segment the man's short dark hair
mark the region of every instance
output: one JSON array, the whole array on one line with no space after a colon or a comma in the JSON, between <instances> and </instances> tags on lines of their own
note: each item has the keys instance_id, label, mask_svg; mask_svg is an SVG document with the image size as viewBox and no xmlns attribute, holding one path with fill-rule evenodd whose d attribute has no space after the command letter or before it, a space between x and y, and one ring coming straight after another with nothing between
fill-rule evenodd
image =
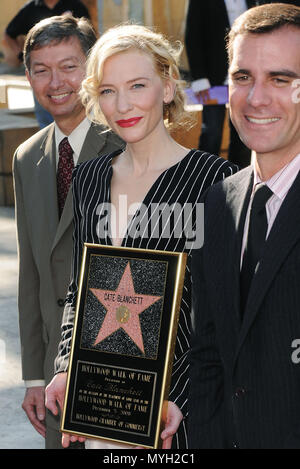
<instances>
[{"instance_id":1,"label":"man's short dark hair","mask_svg":"<svg viewBox=\"0 0 300 469\"><path fill-rule=\"evenodd\" d=\"M237 36L250 33L255 34L265 34L279 29L283 27L291 27L298 28L300 34L300 7L291 4L277 3L272 3L251 8L236 19L227 38L227 47L229 63L232 61L232 56L233 42Z\"/></svg>"},{"instance_id":2,"label":"man's short dark hair","mask_svg":"<svg viewBox=\"0 0 300 469\"><path fill-rule=\"evenodd\" d=\"M82 50L87 58L90 50L96 42L97 38L90 21L85 18L76 18L69 14L65 14L67 15L55 16L42 20L32 27L28 33L25 42L23 55L25 65L28 71L30 71L30 55L31 51L50 45L55 45L74 37L75 37L79 40Z\"/></svg>"}]
</instances>

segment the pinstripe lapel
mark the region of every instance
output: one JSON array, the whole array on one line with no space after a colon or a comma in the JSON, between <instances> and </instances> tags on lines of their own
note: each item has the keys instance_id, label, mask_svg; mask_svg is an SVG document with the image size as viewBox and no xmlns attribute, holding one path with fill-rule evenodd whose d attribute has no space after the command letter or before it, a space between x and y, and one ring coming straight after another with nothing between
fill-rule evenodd
<instances>
[{"instance_id":1,"label":"pinstripe lapel","mask_svg":"<svg viewBox=\"0 0 300 469\"><path fill-rule=\"evenodd\" d=\"M57 229L59 219L58 214L57 200L56 177L55 147L54 144L54 125L50 127L49 132L43 141L40 147L42 156L37 164L38 180L40 186L38 190L37 205L36 209L38 212L38 207L41 200L43 204L41 208L47 215L49 239L52 243Z\"/></svg>"},{"instance_id":2,"label":"pinstripe lapel","mask_svg":"<svg viewBox=\"0 0 300 469\"><path fill-rule=\"evenodd\" d=\"M249 330L259 311L260 306L278 271L295 244L299 241L300 235L300 172L287 195L282 205L276 218L267 241L264 254L257 272L253 280L250 291L245 313L245 318L242 326L237 353L242 345Z\"/></svg>"},{"instance_id":3,"label":"pinstripe lapel","mask_svg":"<svg viewBox=\"0 0 300 469\"><path fill-rule=\"evenodd\" d=\"M78 160L78 164L93 158L96 158L104 147L107 138L105 132L102 138L99 137L100 129L99 127L92 124L87 134ZM52 248L52 252L55 247L65 232L69 227L73 220L72 193L72 191L70 190L67 197L62 215L58 225L58 227Z\"/></svg>"},{"instance_id":4,"label":"pinstripe lapel","mask_svg":"<svg viewBox=\"0 0 300 469\"><path fill-rule=\"evenodd\" d=\"M225 192L226 200L222 199L218 193L213 201L214 215L206 228L206 234L209 239L210 255L205 261L206 275L212 299L212 303L222 336L231 338L226 344L226 353L229 358L230 363L234 363L241 327L239 284L240 272L240 256L244 223L252 186L252 168L247 168L224 181L220 190Z\"/></svg>"}]
</instances>

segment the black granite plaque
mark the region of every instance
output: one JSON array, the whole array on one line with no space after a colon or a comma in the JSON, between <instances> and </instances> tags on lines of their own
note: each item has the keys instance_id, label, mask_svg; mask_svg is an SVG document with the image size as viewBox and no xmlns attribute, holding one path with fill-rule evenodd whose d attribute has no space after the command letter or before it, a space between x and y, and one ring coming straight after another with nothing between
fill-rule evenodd
<instances>
[{"instance_id":1,"label":"black granite plaque","mask_svg":"<svg viewBox=\"0 0 300 469\"><path fill-rule=\"evenodd\" d=\"M95 438L102 438L152 448L160 448L160 435L163 404L168 397L173 358L185 270L186 254L178 253L85 244L83 257L69 370L66 396L61 428L62 432L68 432Z\"/></svg>"}]
</instances>

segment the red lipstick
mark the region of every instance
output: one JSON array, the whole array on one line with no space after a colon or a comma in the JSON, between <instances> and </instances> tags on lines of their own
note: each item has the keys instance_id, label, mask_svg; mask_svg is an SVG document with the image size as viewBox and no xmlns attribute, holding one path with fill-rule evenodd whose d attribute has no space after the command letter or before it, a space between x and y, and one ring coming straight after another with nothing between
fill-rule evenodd
<instances>
[{"instance_id":1,"label":"red lipstick","mask_svg":"<svg viewBox=\"0 0 300 469\"><path fill-rule=\"evenodd\" d=\"M133 118L121 120L116 121L116 122L120 127L124 127L124 128L133 126L137 124L142 118L143 117L135 117Z\"/></svg>"}]
</instances>

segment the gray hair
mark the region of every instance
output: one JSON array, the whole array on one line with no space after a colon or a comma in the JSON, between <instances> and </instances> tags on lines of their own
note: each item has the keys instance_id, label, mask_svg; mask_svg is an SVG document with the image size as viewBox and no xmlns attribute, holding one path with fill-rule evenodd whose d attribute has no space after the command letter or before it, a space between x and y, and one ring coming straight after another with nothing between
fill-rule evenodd
<instances>
[{"instance_id":1,"label":"gray hair","mask_svg":"<svg viewBox=\"0 0 300 469\"><path fill-rule=\"evenodd\" d=\"M76 36L80 43L82 50L87 58L90 50L97 40L96 35L90 22L85 18L76 18L69 14L60 16L55 16L42 20L33 26L28 33L25 41L23 54L25 67L30 73L30 54L32 50L41 48L53 44L58 44L71 38Z\"/></svg>"}]
</instances>

